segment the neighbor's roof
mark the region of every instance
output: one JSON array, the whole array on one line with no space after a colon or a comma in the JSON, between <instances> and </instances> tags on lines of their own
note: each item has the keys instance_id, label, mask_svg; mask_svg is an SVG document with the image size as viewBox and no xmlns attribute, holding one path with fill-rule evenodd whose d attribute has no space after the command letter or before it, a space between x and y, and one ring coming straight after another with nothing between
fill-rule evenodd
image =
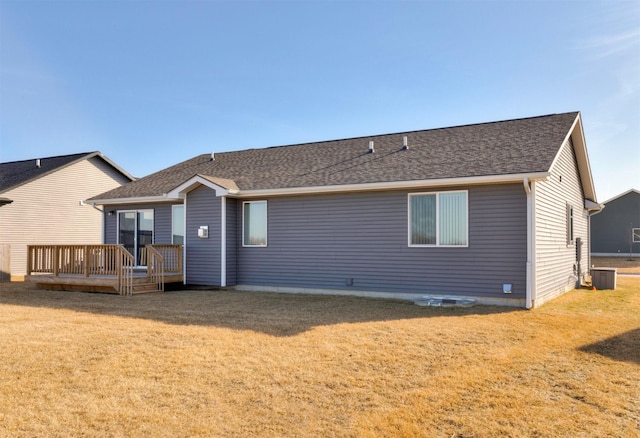
<instances>
[{"instance_id":1,"label":"neighbor's roof","mask_svg":"<svg viewBox=\"0 0 640 438\"><path fill-rule=\"evenodd\" d=\"M89 159L97 156L101 158L129 179L132 180L136 179L102 154L97 152L88 152L69 155L33 159L11 162L0 163L0 193L42 177L50 173L58 170L82 160ZM39 159L39 166L36 164Z\"/></svg>"},{"instance_id":2,"label":"neighbor's roof","mask_svg":"<svg viewBox=\"0 0 640 438\"><path fill-rule=\"evenodd\" d=\"M632 188L609 199L603 202L603 204L607 204L615 200L625 197L630 194L639 195L640 195L640 191Z\"/></svg>"},{"instance_id":3,"label":"neighbor's roof","mask_svg":"<svg viewBox=\"0 0 640 438\"><path fill-rule=\"evenodd\" d=\"M241 193L247 191L339 186L404 181L422 181L439 179L548 172L561 147L579 116L578 111L537 117L461 126L284 146L216 153L213 161L209 153L198 156L92 198L94 200L112 200L163 196L196 175L205 178L232 181ZM367 152L370 140L374 142L375 153ZM408 151L402 148L404 135L408 140Z\"/></svg>"}]
</instances>

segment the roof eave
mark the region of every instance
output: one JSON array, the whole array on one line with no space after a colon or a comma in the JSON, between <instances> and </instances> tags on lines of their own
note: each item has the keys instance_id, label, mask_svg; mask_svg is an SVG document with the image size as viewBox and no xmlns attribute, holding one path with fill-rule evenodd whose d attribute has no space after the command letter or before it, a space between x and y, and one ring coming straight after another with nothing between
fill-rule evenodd
<instances>
[{"instance_id":1,"label":"roof eave","mask_svg":"<svg viewBox=\"0 0 640 438\"><path fill-rule=\"evenodd\" d=\"M241 190L236 193L229 193L230 196L238 198L277 196L310 194L350 192L370 191L432 188L450 186L459 186L478 185L497 184L520 183L526 179L531 180L545 180L550 176L549 172L537 172L535 173L495 175L467 177L401 181L323 186L299 187L258 190Z\"/></svg>"},{"instance_id":2,"label":"roof eave","mask_svg":"<svg viewBox=\"0 0 640 438\"><path fill-rule=\"evenodd\" d=\"M571 138L576 159L580 178L585 199L592 201L597 204L597 199L589 160L581 117L581 113L578 112L574 121L561 145L562 146ZM552 169L558 160L561 153L562 147L560 147L556 156L551 166Z\"/></svg>"},{"instance_id":3,"label":"roof eave","mask_svg":"<svg viewBox=\"0 0 640 438\"><path fill-rule=\"evenodd\" d=\"M156 203L176 201L181 201L181 198L177 197L170 197L166 194L158 196L142 196L138 197L94 199L86 201L85 202L89 204L96 205L129 204L137 204Z\"/></svg>"},{"instance_id":4,"label":"roof eave","mask_svg":"<svg viewBox=\"0 0 640 438\"><path fill-rule=\"evenodd\" d=\"M635 193L640 194L640 191L632 188L609 199L608 199L602 203L605 204L607 204L615 200L623 197L631 193Z\"/></svg>"},{"instance_id":5,"label":"roof eave","mask_svg":"<svg viewBox=\"0 0 640 438\"><path fill-rule=\"evenodd\" d=\"M137 179L131 175L99 151L95 151L93 152L87 153L70 162L37 175L33 177L0 191L0 193L4 193L45 177L82 161L84 160L88 160L94 157L99 157L131 181L135 181Z\"/></svg>"},{"instance_id":6,"label":"roof eave","mask_svg":"<svg viewBox=\"0 0 640 438\"><path fill-rule=\"evenodd\" d=\"M410 189L418 189L458 186L498 184L521 183L525 180L534 181L544 181L550 176L549 172L528 173L496 175L419 180L385 182L323 186L298 187L252 190L237 190L229 189L212 184L201 177L193 177L169 192L160 196L152 196L104 199L94 199L86 202L97 205L157 203L163 203L183 200L184 194L200 185L205 185L217 191L217 195L238 198L316 194Z\"/></svg>"},{"instance_id":7,"label":"roof eave","mask_svg":"<svg viewBox=\"0 0 640 438\"><path fill-rule=\"evenodd\" d=\"M218 179L204 175L197 174L188 179L178 186L168 192L166 197L175 198L181 198L189 192L200 186L205 186L215 191L216 196L225 196L238 193L237 185L232 180L224 180ZM222 181L228 185L226 186L221 185Z\"/></svg>"},{"instance_id":8,"label":"roof eave","mask_svg":"<svg viewBox=\"0 0 640 438\"><path fill-rule=\"evenodd\" d=\"M91 154L86 158L90 158L94 156L98 156L101 158L119 172L126 177L132 181L138 180L137 179L137 178L130 174L125 170L110 159L102 153L100 152L95 152Z\"/></svg>"}]
</instances>

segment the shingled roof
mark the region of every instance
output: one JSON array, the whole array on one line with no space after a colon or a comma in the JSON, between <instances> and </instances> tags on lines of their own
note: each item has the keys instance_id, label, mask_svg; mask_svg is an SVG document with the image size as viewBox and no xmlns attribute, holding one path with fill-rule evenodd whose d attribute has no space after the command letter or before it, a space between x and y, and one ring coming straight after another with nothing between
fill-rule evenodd
<instances>
[{"instance_id":1,"label":"shingled roof","mask_svg":"<svg viewBox=\"0 0 640 438\"><path fill-rule=\"evenodd\" d=\"M230 180L240 192L247 191L323 187L404 181L421 181L454 178L536 173L548 171L577 118L578 112L567 113L504 121L320 142L218 153L212 161L211 154L203 154L92 198L94 200L113 200L125 198L141 198L162 196L196 175L209 179ZM403 139L406 135L409 149L403 149ZM374 142L374 153L368 151L370 141Z\"/></svg>"},{"instance_id":2,"label":"shingled roof","mask_svg":"<svg viewBox=\"0 0 640 438\"><path fill-rule=\"evenodd\" d=\"M24 184L79 161L98 156L110 164L130 179L135 179L114 163L97 151L67 155L41 158L10 162L0 163L0 193Z\"/></svg>"}]
</instances>

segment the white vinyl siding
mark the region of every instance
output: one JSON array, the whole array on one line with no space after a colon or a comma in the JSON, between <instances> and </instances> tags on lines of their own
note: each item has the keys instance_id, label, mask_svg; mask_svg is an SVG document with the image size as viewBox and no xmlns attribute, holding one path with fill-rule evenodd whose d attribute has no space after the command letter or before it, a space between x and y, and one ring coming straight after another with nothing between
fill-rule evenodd
<instances>
[{"instance_id":1,"label":"white vinyl siding","mask_svg":"<svg viewBox=\"0 0 640 438\"><path fill-rule=\"evenodd\" d=\"M574 210L573 205L567 204L567 225L566 223L567 231L567 245L574 245Z\"/></svg>"},{"instance_id":2,"label":"white vinyl siding","mask_svg":"<svg viewBox=\"0 0 640 438\"><path fill-rule=\"evenodd\" d=\"M267 201L248 201L243 203L243 246L248 247L256 246L261 247L267 246Z\"/></svg>"},{"instance_id":3,"label":"white vinyl siding","mask_svg":"<svg viewBox=\"0 0 640 438\"><path fill-rule=\"evenodd\" d=\"M467 191L451 192L419 193L409 194L409 246L413 247L430 246L468 246L468 196Z\"/></svg>"},{"instance_id":4,"label":"white vinyl siding","mask_svg":"<svg viewBox=\"0 0 640 438\"><path fill-rule=\"evenodd\" d=\"M2 196L13 200L14 202L0 208L0 243L7 243L11 245L11 274L17 278L26 275L26 245L57 244L101 244L103 238L101 210L89 204L81 204L81 202L99 194L127 183L128 179L99 157L94 157L88 160L82 160L3 193Z\"/></svg>"},{"instance_id":5,"label":"white vinyl siding","mask_svg":"<svg viewBox=\"0 0 640 438\"><path fill-rule=\"evenodd\" d=\"M588 258L589 236L588 228L589 218L586 209L578 207L584 205L584 197L572 143L570 139L561 147L558 157L551 170L549 178L545 181L536 183L535 189L536 203L535 223L536 237L536 280L535 307L577 286L580 280L578 273L583 275L589 272ZM579 237L584 243L581 247L580 261L577 260L576 247L568 243L571 238L575 241ZM571 236L568 206L573 206L573 236Z\"/></svg>"}]
</instances>

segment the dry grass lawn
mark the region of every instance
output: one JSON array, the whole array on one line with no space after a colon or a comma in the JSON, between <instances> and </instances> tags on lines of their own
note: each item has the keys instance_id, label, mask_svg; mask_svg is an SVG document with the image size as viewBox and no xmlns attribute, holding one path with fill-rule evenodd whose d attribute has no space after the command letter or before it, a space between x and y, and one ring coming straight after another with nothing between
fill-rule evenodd
<instances>
[{"instance_id":1,"label":"dry grass lawn","mask_svg":"<svg viewBox=\"0 0 640 438\"><path fill-rule=\"evenodd\" d=\"M404 302L361 298L205 291L183 291L135 297L39 290L22 283L0 284L0 436L25 437L76 436L106 437L139 436L303 437L312 436L426 436L430 437L541 436L638 436L640 427L640 276L619 278L617 291L575 290L533 311L483 306L465 309L427 308Z\"/></svg>"},{"instance_id":2,"label":"dry grass lawn","mask_svg":"<svg viewBox=\"0 0 640 438\"><path fill-rule=\"evenodd\" d=\"M621 257L591 257L591 265L598 267L616 267L619 274L640 274L640 257L619 256Z\"/></svg>"}]
</instances>

